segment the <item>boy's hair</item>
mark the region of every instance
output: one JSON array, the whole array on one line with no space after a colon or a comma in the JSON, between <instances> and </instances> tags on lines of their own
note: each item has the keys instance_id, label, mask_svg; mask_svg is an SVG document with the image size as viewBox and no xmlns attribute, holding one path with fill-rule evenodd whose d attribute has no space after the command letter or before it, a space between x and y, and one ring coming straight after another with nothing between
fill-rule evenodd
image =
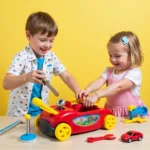
<instances>
[{"instance_id":1,"label":"boy's hair","mask_svg":"<svg viewBox=\"0 0 150 150\"><path fill-rule=\"evenodd\" d=\"M48 37L52 36L56 36L58 32L58 28L57 25L54 20L48 13L42 12L34 12L36 13L32 13L28 18L26 24L26 28L25 26L26 31L29 31L32 36L33 36L38 33L44 34L47 33L49 34L47 35Z\"/></svg>"},{"instance_id":2,"label":"boy's hair","mask_svg":"<svg viewBox=\"0 0 150 150\"><path fill-rule=\"evenodd\" d=\"M128 53L131 60L131 67L137 67L141 65L143 61L143 55L141 50L140 43L138 38L133 32L129 31L123 31L121 32L120 32L111 37L109 41L108 42L107 46L112 43L118 43L122 42L122 44L123 44L122 39L124 37L126 37L129 41L129 43L123 45L125 46L127 47Z\"/></svg>"}]
</instances>

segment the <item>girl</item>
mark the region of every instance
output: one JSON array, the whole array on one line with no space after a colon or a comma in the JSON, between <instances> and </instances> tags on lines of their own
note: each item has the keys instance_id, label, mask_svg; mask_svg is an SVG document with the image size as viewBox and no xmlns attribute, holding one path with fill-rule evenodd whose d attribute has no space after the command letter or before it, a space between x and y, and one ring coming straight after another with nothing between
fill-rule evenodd
<instances>
[{"instance_id":1,"label":"girl","mask_svg":"<svg viewBox=\"0 0 150 150\"><path fill-rule=\"evenodd\" d=\"M113 112L115 116L127 116L128 112L127 108L129 105L133 105L137 106L144 105L140 98L141 76L141 72L139 68L138 67L142 64L143 60L143 58L138 38L135 34L131 32L127 32L123 31L116 34L112 37L110 39L107 45L110 63L114 66L112 67L107 67L105 71L101 74L101 76L90 84L82 91L78 93L78 97L79 99L83 98L84 102L83 102L86 107L90 107L99 99L103 97L107 97L107 101L106 102L105 107ZM105 84L106 82L106 88L99 90L97 90ZM89 96L91 92L95 92L93 94Z\"/></svg>"}]
</instances>

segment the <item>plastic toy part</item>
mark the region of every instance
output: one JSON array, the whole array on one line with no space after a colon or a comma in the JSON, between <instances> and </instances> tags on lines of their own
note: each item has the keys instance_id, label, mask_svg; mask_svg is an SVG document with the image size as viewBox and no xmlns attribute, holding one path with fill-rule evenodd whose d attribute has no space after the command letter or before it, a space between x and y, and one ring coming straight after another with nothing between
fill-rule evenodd
<instances>
[{"instance_id":1,"label":"plastic toy part","mask_svg":"<svg viewBox=\"0 0 150 150\"><path fill-rule=\"evenodd\" d=\"M56 115L58 114L58 111L57 111L50 107L44 104L42 100L38 98L33 98L32 103L37 106L41 108L43 110L44 110L49 113Z\"/></svg>"},{"instance_id":2,"label":"plastic toy part","mask_svg":"<svg viewBox=\"0 0 150 150\"><path fill-rule=\"evenodd\" d=\"M12 128L20 124L24 124L24 122L20 120L19 120L17 121L16 121L13 123L7 126L0 130L0 135Z\"/></svg>"},{"instance_id":3,"label":"plastic toy part","mask_svg":"<svg viewBox=\"0 0 150 150\"><path fill-rule=\"evenodd\" d=\"M20 137L20 141L23 142L30 142L36 139L36 135L32 133L28 134L24 134Z\"/></svg>"},{"instance_id":4,"label":"plastic toy part","mask_svg":"<svg viewBox=\"0 0 150 150\"><path fill-rule=\"evenodd\" d=\"M116 117L112 115L107 115L104 119L104 128L109 130L113 129L116 124Z\"/></svg>"},{"instance_id":5,"label":"plastic toy part","mask_svg":"<svg viewBox=\"0 0 150 150\"><path fill-rule=\"evenodd\" d=\"M128 114L130 119L132 120L134 117L139 115L140 116L146 116L148 113L148 108L145 106L140 106L136 107L132 105L131 104L128 108Z\"/></svg>"},{"instance_id":6,"label":"plastic toy part","mask_svg":"<svg viewBox=\"0 0 150 150\"><path fill-rule=\"evenodd\" d=\"M65 106L65 101L63 99L59 99L61 100L58 100L56 104L60 110L63 109L64 104Z\"/></svg>"},{"instance_id":7,"label":"plastic toy part","mask_svg":"<svg viewBox=\"0 0 150 150\"><path fill-rule=\"evenodd\" d=\"M66 140L71 136L71 132L72 132L71 128L68 124L64 123L61 123L57 125L55 129L55 135L58 140L62 141Z\"/></svg>"},{"instance_id":8,"label":"plastic toy part","mask_svg":"<svg viewBox=\"0 0 150 150\"><path fill-rule=\"evenodd\" d=\"M124 142L131 143L133 141L141 141L143 138L143 134L140 132L131 130L121 135L121 140Z\"/></svg>"},{"instance_id":9,"label":"plastic toy part","mask_svg":"<svg viewBox=\"0 0 150 150\"><path fill-rule=\"evenodd\" d=\"M38 123L40 116L41 115L37 115L35 119L35 125L38 129Z\"/></svg>"},{"instance_id":10,"label":"plastic toy part","mask_svg":"<svg viewBox=\"0 0 150 150\"><path fill-rule=\"evenodd\" d=\"M98 137L91 137L87 138L87 142L90 143L92 143L96 141L105 140L113 140L117 138L112 134L106 134L106 135Z\"/></svg>"},{"instance_id":11,"label":"plastic toy part","mask_svg":"<svg viewBox=\"0 0 150 150\"><path fill-rule=\"evenodd\" d=\"M146 122L148 120L145 118L141 118L137 117L139 118L133 118L132 120L128 119L126 120L122 120L122 122L126 124L131 123L138 122L139 123Z\"/></svg>"},{"instance_id":12,"label":"plastic toy part","mask_svg":"<svg viewBox=\"0 0 150 150\"><path fill-rule=\"evenodd\" d=\"M36 134L30 132L30 116L31 115L27 114L24 116L26 120L26 133L20 136L20 141L23 142L30 142L36 139Z\"/></svg>"}]
</instances>

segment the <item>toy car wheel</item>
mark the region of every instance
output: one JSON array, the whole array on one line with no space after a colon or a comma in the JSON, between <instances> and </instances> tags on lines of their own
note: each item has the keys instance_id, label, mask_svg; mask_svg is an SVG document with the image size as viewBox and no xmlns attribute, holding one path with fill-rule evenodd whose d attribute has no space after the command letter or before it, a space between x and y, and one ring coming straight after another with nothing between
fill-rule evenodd
<instances>
[{"instance_id":1,"label":"toy car wheel","mask_svg":"<svg viewBox=\"0 0 150 150\"><path fill-rule=\"evenodd\" d=\"M129 139L128 142L131 143L132 141L132 139Z\"/></svg>"},{"instance_id":2,"label":"toy car wheel","mask_svg":"<svg viewBox=\"0 0 150 150\"><path fill-rule=\"evenodd\" d=\"M35 122L36 127L38 127L38 122L40 118L40 113L37 117L36 115Z\"/></svg>"},{"instance_id":3,"label":"toy car wheel","mask_svg":"<svg viewBox=\"0 0 150 150\"><path fill-rule=\"evenodd\" d=\"M104 121L104 125L103 125L105 129L106 129L110 130L114 128L116 124L116 117L112 115L107 115L106 117L105 115Z\"/></svg>"},{"instance_id":4,"label":"toy car wheel","mask_svg":"<svg viewBox=\"0 0 150 150\"><path fill-rule=\"evenodd\" d=\"M142 140L142 136L141 138L140 136L138 140L141 141Z\"/></svg>"},{"instance_id":5,"label":"toy car wheel","mask_svg":"<svg viewBox=\"0 0 150 150\"><path fill-rule=\"evenodd\" d=\"M55 129L55 136L58 140L62 141L66 140L70 137L72 130L70 126L71 125L69 125L66 123L61 123L57 125Z\"/></svg>"}]
</instances>

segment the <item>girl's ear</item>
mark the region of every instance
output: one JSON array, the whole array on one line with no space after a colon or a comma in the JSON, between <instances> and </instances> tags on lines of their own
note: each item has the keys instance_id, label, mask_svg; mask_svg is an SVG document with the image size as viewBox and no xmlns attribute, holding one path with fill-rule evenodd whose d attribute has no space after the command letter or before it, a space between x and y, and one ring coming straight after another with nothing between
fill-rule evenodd
<instances>
[{"instance_id":1,"label":"girl's ear","mask_svg":"<svg viewBox=\"0 0 150 150\"><path fill-rule=\"evenodd\" d=\"M31 35L29 31L27 29L26 34L26 36L29 41L30 41Z\"/></svg>"}]
</instances>

